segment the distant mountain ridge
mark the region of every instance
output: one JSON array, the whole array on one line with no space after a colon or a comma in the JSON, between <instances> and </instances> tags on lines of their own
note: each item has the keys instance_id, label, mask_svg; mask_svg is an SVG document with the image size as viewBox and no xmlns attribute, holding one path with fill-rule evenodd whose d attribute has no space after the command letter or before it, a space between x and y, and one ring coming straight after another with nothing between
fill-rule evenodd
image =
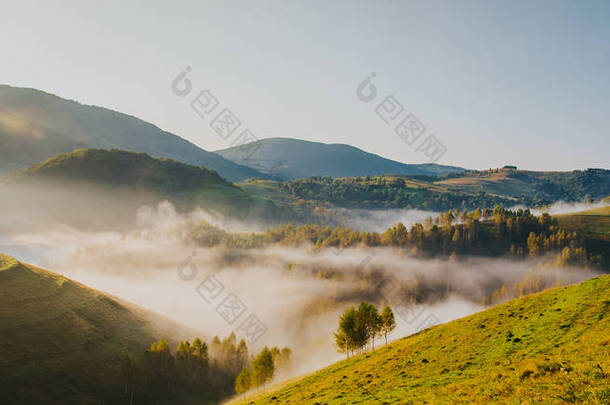
<instances>
[{"instance_id":1,"label":"distant mountain ridge","mask_svg":"<svg viewBox=\"0 0 610 405\"><path fill-rule=\"evenodd\" d=\"M34 89L22 88L0 85L0 175L28 167L59 154L71 152L75 149L88 148L118 149L146 153L154 157L165 157L195 165L201 165L217 171L220 175L231 181L238 181L253 177L267 177L266 175L248 167L238 165L216 154L204 150L184 139L137 118L101 107L85 105Z\"/></svg>"},{"instance_id":2,"label":"distant mountain ridge","mask_svg":"<svg viewBox=\"0 0 610 405\"><path fill-rule=\"evenodd\" d=\"M257 145L241 145L214 152L237 164L243 165L264 173L286 180L305 178L313 176L348 177L388 174L415 175L438 175L464 172L464 168L434 164L405 164L382 157L345 144L328 144L289 138L268 138L259 140Z\"/></svg>"}]
</instances>

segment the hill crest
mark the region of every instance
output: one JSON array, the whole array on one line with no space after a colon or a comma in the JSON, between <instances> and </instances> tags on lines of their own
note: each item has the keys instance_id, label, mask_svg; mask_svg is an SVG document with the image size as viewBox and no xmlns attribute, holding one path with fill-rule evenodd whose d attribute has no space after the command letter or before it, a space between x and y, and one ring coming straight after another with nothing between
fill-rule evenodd
<instances>
[{"instance_id":1,"label":"hill crest","mask_svg":"<svg viewBox=\"0 0 610 405\"><path fill-rule=\"evenodd\" d=\"M463 168L433 164L406 164L391 160L362 150L354 146L339 143L328 144L291 138L267 138L257 141L258 145L242 145L216 151L216 153L238 164L245 165L273 176L288 180L317 176L346 177L389 174L432 175L462 172Z\"/></svg>"}]
</instances>

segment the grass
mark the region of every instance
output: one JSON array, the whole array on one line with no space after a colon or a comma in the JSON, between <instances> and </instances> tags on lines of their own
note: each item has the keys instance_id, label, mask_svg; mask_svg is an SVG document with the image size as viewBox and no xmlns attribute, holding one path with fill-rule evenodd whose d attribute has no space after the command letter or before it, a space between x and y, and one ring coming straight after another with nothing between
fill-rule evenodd
<instances>
[{"instance_id":1,"label":"grass","mask_svg":"<svg viewBox=\"0 0 610 405\"><path fill-rule=\"evenodd\" d=\"M120 380L120 356L125 353L139 354L154 341L162 337L174 338L180 329L178 325L132 305L128 304L59 275L36 267L24 264L8 256L0 254L0 346L2 350L0 357L0 381L1 403L22 404L43 403L48 404L63 404L114 403L121 402L124 388Z\"/></svg>"},{"instance_id":2,"label":"grass","mask_svg":"<svg viewBox=\"0 0 610 405\"><path fill-rule=\"evenodd\" d=\"M455 191L469 192L473 193L479 190L484 190L488 193L494 195L513 197L523 195L532 197L538 192L537 183L528 178L524 178L514 177L514 171L510 170L501 169L497 171L484 171L477 175L452 178L436 182L437 185L441 185Z\"/></svg>"},{"instance_id":3,"label":"grass","mask_svg":"<svg viewBox=\"0 0 610 405\"><path fill-rule=\"evenodd\" d=\"M589 254L598 255L601 257L601 266L604 270L610 268L610 205L607 206L563 215L554 216L557 218L560 227L567 230L576 232L585 238L585 245Z\"/></svg>"},{"instance_id":4,"label":"grass","mask_svg":"<svg viewBox=\"0 0 610 405\"><path fill-rule=\"evenodd\" d=\"M233 404L358 404L473 403L477 404L498 403L518 404L527 403L575 403L608 404L610 399L610 276L601 276L578 285L560 288L520 298L468 317L430 328L392 343L387 347L337 363L300 379L279 386L273 391L234 401Z\"/></svg>"},{"instance_id":5,"label":"grass","mask_svg":"<svg viewBox=\"0 0 610 405\"><path fill-rule=\"evenodd\" d=\"M577 231L584 236L601 240L610 241L610 205L605 207L597 208L579 212L556 216L561 227L568 229Z\"/></svg>"}]
</instances>

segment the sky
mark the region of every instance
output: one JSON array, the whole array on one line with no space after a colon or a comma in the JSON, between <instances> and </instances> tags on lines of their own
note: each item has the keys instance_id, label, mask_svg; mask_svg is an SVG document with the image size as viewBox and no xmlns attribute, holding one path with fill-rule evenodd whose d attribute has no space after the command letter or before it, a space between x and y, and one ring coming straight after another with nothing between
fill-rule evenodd
<instances>
[{"instance_id":1,"label":"sky","mask_svg":"<svg viewBox=\"0 0 610 405\"><path fill-rule=\"evenodd\" d=\"M211 151L229 147L233 139L221 139L210 127L211 117L200 118L189 105L202 90L208 90L219 102L219 108L228 108L257 138L288 137L327 143L345 143L404 163L422 163L430 161L417 146L431 134L447 149L436 163L482 169L512 164L531 170L568 170L592 167L610 168L609 141L610 101L610 2L606 1L275 1L104 1L0 1L0 83L38 89L87 104L102 106L139 117ZM412 145L405 143L393 130L410 113L427 129ZM400 115L386 123L375 111L390 95L404 107ZM190 94L178 97L172 90L172 81L189 66ZM366 103L357 96L357 87L373 72L372 83L377 92L376 99Z\"/></svg>"}]
</instances>

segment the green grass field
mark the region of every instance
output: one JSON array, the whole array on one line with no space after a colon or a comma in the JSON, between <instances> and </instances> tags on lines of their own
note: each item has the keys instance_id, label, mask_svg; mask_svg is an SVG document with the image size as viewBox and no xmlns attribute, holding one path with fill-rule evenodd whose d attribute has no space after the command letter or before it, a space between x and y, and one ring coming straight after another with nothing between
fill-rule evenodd
<instances>
[{"instance_id":1,"label":"green grass field","mask_svg":"<svg viewBox=\"0 0 610 405\"><path fill-rule=\"evenodd\" d=\"M263 393L236 400L233 404L335 404L506 403L511 404L552 403L610 404L610 276L601 276L578 285L556 289L520 298L471 316L424 330L419 333L393 342L387 347L337 363L305 377L281 385Z\"/></svg>"}]
</instances>

